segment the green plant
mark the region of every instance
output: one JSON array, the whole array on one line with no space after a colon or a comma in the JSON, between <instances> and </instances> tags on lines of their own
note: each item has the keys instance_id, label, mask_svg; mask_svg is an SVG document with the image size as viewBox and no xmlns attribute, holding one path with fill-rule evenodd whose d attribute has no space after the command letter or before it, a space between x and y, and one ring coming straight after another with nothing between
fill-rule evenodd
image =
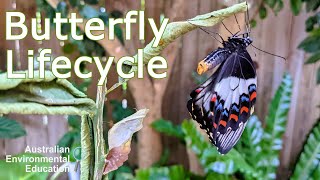
<instances>
[{"instance_id":1,"label":"green plant","mask_svg":"<svg viewBox=\"0 0 320 180\"><path fill-rule=\"evenodd\" d=\"M290 105L290 101L292 88L292 80L289 74L285 74L283 77L282 83L276 92L269 106L269 111L266 120L266 127L263 129L262 124L256 116L251 116L245 130L240 140L234 149L231 150L228 154L221 156L211 144L205 139L203 135L199 133L194 123L190 121L184 121L181 126L185 142L189 148L193 150L199 159L199 161L207 175L213 173L225 175L224 178L230 179L235 177L239 179L275 179L276 168L279 166L279 152L282 147L282 139L285 129L287 117ZM171 122L164 122L165 126L170 128L158 128L164 125L160 125L163 120L161 120L153 124L154 128L166 134L175 136L172 129L178 129L178 126L168 125Z\"/></svg>"},{"instance_id":2,"label":"green plant","mask_svg":"<svg viewBox=\"0 0 320 180\"><path fill-rule=\"evenodd\" d=\"M311 130L305 143L302 151L296 164L291 178L292 180L311 179L319 179L320 177L320 124L320 119L318 119L318 121L315 126Z\"/></svg>"},{"instance_id":3,"label":"green plant","mask_svg":"<svg viewBox=\"0 0 320 180\"><path fill-rule=\"evenodd\" d=\"M21 137L26 135L26 132L23 126L18 122L12 119L10 119L6 117L0 117L0 138L7 138L9 139Z\"/></svg>"},{"instance_id":4,"label":"green plant","mask_svg":"<svg viewBox=\"0 0 320 180\"><path fill-rule=\"evenodd\" d=\"M17 157L22 158L20 162L6 162L6 160L0 160L0 179L12 180L15 179L26 179L31 180L36 179L43 180L47 179L47 178L49 174L48 172L41 172L37 171L33 172L26 172L27 165L31 167L27 167L29 168L33 167L42 168L47 168L51 167L50 163L46 162L29 162L31 161L23 162L27 160L26 159L30 158L43 157L41 154L24 153L11 157Z\"/></svg>"},{"instance_id":5,"label":"green plant","mask_svg":"<svg viewBox=\"0 0 320 180\"><path fill-rule=\"evenodd\" d=\"M171 166L167 167L161 167L153 168L141 169L137 170L135 179L138 180L145 180L164 179L169 179L173 180L178 179L195 179L195 176L190 173L190 172L186 170L181 166Z\"/></svg>"},{"instance_id":6,"label":"green plant","mask_svg":"<svg viewBox=\"0 0 320 180\"><path fill-rule=\"evenodd\" d=\"M81 139L80 135L81 131L81 120L79 116L75 116L71 115L69 116L68 117L68 124L70 128L68 132L65 134L63 136L59 141L57 145L60 147L68 147L70 150L71 151L67 154L62 154L63 157L68 157L69 155L71 163L72 162L75 162L81 158L74 159L76 158L72 155L74 149L81 146Z\"/></svg>"}]
</instances>

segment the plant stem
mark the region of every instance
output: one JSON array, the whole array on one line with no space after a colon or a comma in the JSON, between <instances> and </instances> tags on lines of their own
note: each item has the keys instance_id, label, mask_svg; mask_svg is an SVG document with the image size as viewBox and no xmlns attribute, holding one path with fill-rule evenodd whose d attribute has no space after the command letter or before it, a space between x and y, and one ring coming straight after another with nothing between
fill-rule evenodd
<instances>
[{"instance_id":1,"label":"plant stem","mask_svg":"<svg viewBox=\"0 0 320 180\"><path fill-rule=\"evenodd\" d=\"M107 79L106 79L103 86L98 86L97 90L97 94L96 103L97 111L94 122L94 129L95 157L94 178L95 180L99 180L102 179L103 170L104 166L105 154L105 142L103 136L103 119L104 105L106 98L105 99L105 95L107 91L106 82L107 84Z\"/></svg>"}]
</instances>

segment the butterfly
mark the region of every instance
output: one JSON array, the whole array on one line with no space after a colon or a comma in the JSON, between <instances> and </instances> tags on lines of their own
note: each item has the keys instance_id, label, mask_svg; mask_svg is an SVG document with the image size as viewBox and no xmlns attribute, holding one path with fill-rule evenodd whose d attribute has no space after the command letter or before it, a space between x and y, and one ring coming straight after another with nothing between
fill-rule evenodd
<instances>
[{"instance_id":1,"label":"butterfly","mask_svg":"<svg viewBox=\"0 0 320 180\"><path fill-rule=\"evenodd\" d=\"M222 42L223 46L213 51L198 64L198 73L201 74L212 69L216 69L214 73L202 84L190 93L191 98L187 104L188 111L190 112L192 118L200 124L200 128L205 130L212 144L216 146L218 151L222 154L226 154L233 148L240 138L245 128L248 119L253 111L256 100L257 83L256 70L250 55L247 50L247 48L252 42L248 32L241 35L235 34L229 37L228 40Z\"/></svg>"}]
</instances>

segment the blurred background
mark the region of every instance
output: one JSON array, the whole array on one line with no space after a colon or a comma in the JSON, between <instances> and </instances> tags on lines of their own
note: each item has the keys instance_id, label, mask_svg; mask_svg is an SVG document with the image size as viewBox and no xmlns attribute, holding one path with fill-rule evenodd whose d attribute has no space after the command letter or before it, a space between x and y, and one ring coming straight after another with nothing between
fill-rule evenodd
<instances>
[{"instance_id":1,"label":"blurred background","mask_svg":"<svg viewBox=\"0 0 320 180\"><path fill-rule=\"evenodd\" d=\"M248 160L252 173L256 172L266 179L286 179L293 174L309 133L319 120L320 88L316 85L319 81L320 37L319 33L320 15L317 11L320 1L296 0L287 1L277 0L247 1L250 5L249 11L251 22L253 44L263 50L286 57L286 61L252 48L248 49L257 67L258 91L254 120L258 130L263 129L273 137L278 136L273 140L280 148L274 146L273 142L268 143L268 136L248 137L248 141L239 143L248 148L246 144L255 144L255 138L268 145L261 145L262 150L254 149L251 156L262 154L268 148L273 156L267 163L258 165L254 160ZM206 78L196 75L197 63L221 44L201 30L194 30L178 39L162 52L162 56L168 60L168 78L160 80L148 78L131 80L108 94L105 109L105 130L109 128L116 122L136 111L135 109L148 108L150 112L144 122L144 127L135 138L129 158L121 172L110 178L149 177L155 171L164 177L173 165L193 174L210 179L218 178L222 174L223 178L250 179L260 179L255 175L250 175L234 165L232 171L227 171L231 161L240 157L245 159L250 157L250 153L244 154L240 147L236 148L237 156L227 161L221 160L221 164L213 164L220 157L208 153L214 159L207 159L201 155L206 152L205 148L195 152L197 144L191 146L186 137L193 138L188 132L195 134L200 131L191 131L194 124L190 120L186 105L190 92ZM38 28L43 27L43 18L49 18L56 12L66 12L66 9L79 11L83 17L99 17L107 21L108 17L120 18L131 10L144 10L147 18L154 18L158 25L163 17L168 17L170 22L184 20L235 4L238 1L208 0L135 0L131 1L119 0L72 0L68 1L42 0L27 1L21 0L4 0L0 5L0 67L2 72L6 72L6 51L10 49L14 50L15 71L27 69L27 49L51 48L54 56L66 55L72 60L84 55L105 57L117 55L112 53L116 47L109 41L103 44L88 39L78 42L73 40L62 42L57 40L52 29L50 41L38 42L31 38L31 33L22 41L5 41L5 11L19 11L25 13L27 27L31 29L31 18L39 18ZM17 115L13 113L6 118L18 121L26 133L17 138L7 137L0 139L0 156L2 160L6 154L18 154L24 152L26 146L53 146L57 144L70 147L79 144L78 129L72 122L80 121L76 117L68 116ZM138 48L142 48L153 39L153 35L150 25L146 25L146 41L138 41L138 24L132 28L133 39L129 41L123 40L124 25L116 28L117 39L130 56L134 55ZM85 64L82 71L93 71L93 78L85 80L78 79L73 75L70 81L79 89L95 100L99 75L94 65ZM312 153L310 175L301 177L304 179L320 177L315 172L319 171L320 142L311 145ZM119 81L114 64L108 76L107 88ZM234 17L224 20L227 28L234 33L239 29ZM220 24L206 29L219 33L224 37L230 36L229 32ZM245 29L244 14L236 14L242 29ZM143 172L138 169L154 167L154 171ZM62 27L65 34L69 33L69 27ZM167 168L167 171L157 171L156 168ZM65 174L59 179L68 179ZM206 168L205 162L212 162ZM301 166L308 166L308 161ZM255 127L249 129L254 133ZM271 166L272 170L264 170Z\"/></svg>"}]
</instances>

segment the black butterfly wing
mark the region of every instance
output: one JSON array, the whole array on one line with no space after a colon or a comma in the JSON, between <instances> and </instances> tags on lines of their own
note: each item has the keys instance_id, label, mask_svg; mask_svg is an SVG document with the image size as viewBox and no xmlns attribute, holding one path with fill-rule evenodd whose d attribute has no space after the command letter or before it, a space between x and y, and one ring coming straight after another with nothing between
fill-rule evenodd
<instances>
[{"instance_id":1,"label":"black butterfly wing","mask_svg":"<svg viewBox=\"0 0 320 180\"><path fill-rule=\"evenodd\" d=\"M204 83L194 90L191 94L191 98L188 103L188 109L193 119L194 119L199 123L201 128L205 129L211 142L217 147L220 153L225 154L236 144L242 134L248 119L250 115L250 111L255 102L256 94L256 73L250 56L245 49L238 49L238 51L232 53L213 75Z\"/></svg>"}]
</instances>

